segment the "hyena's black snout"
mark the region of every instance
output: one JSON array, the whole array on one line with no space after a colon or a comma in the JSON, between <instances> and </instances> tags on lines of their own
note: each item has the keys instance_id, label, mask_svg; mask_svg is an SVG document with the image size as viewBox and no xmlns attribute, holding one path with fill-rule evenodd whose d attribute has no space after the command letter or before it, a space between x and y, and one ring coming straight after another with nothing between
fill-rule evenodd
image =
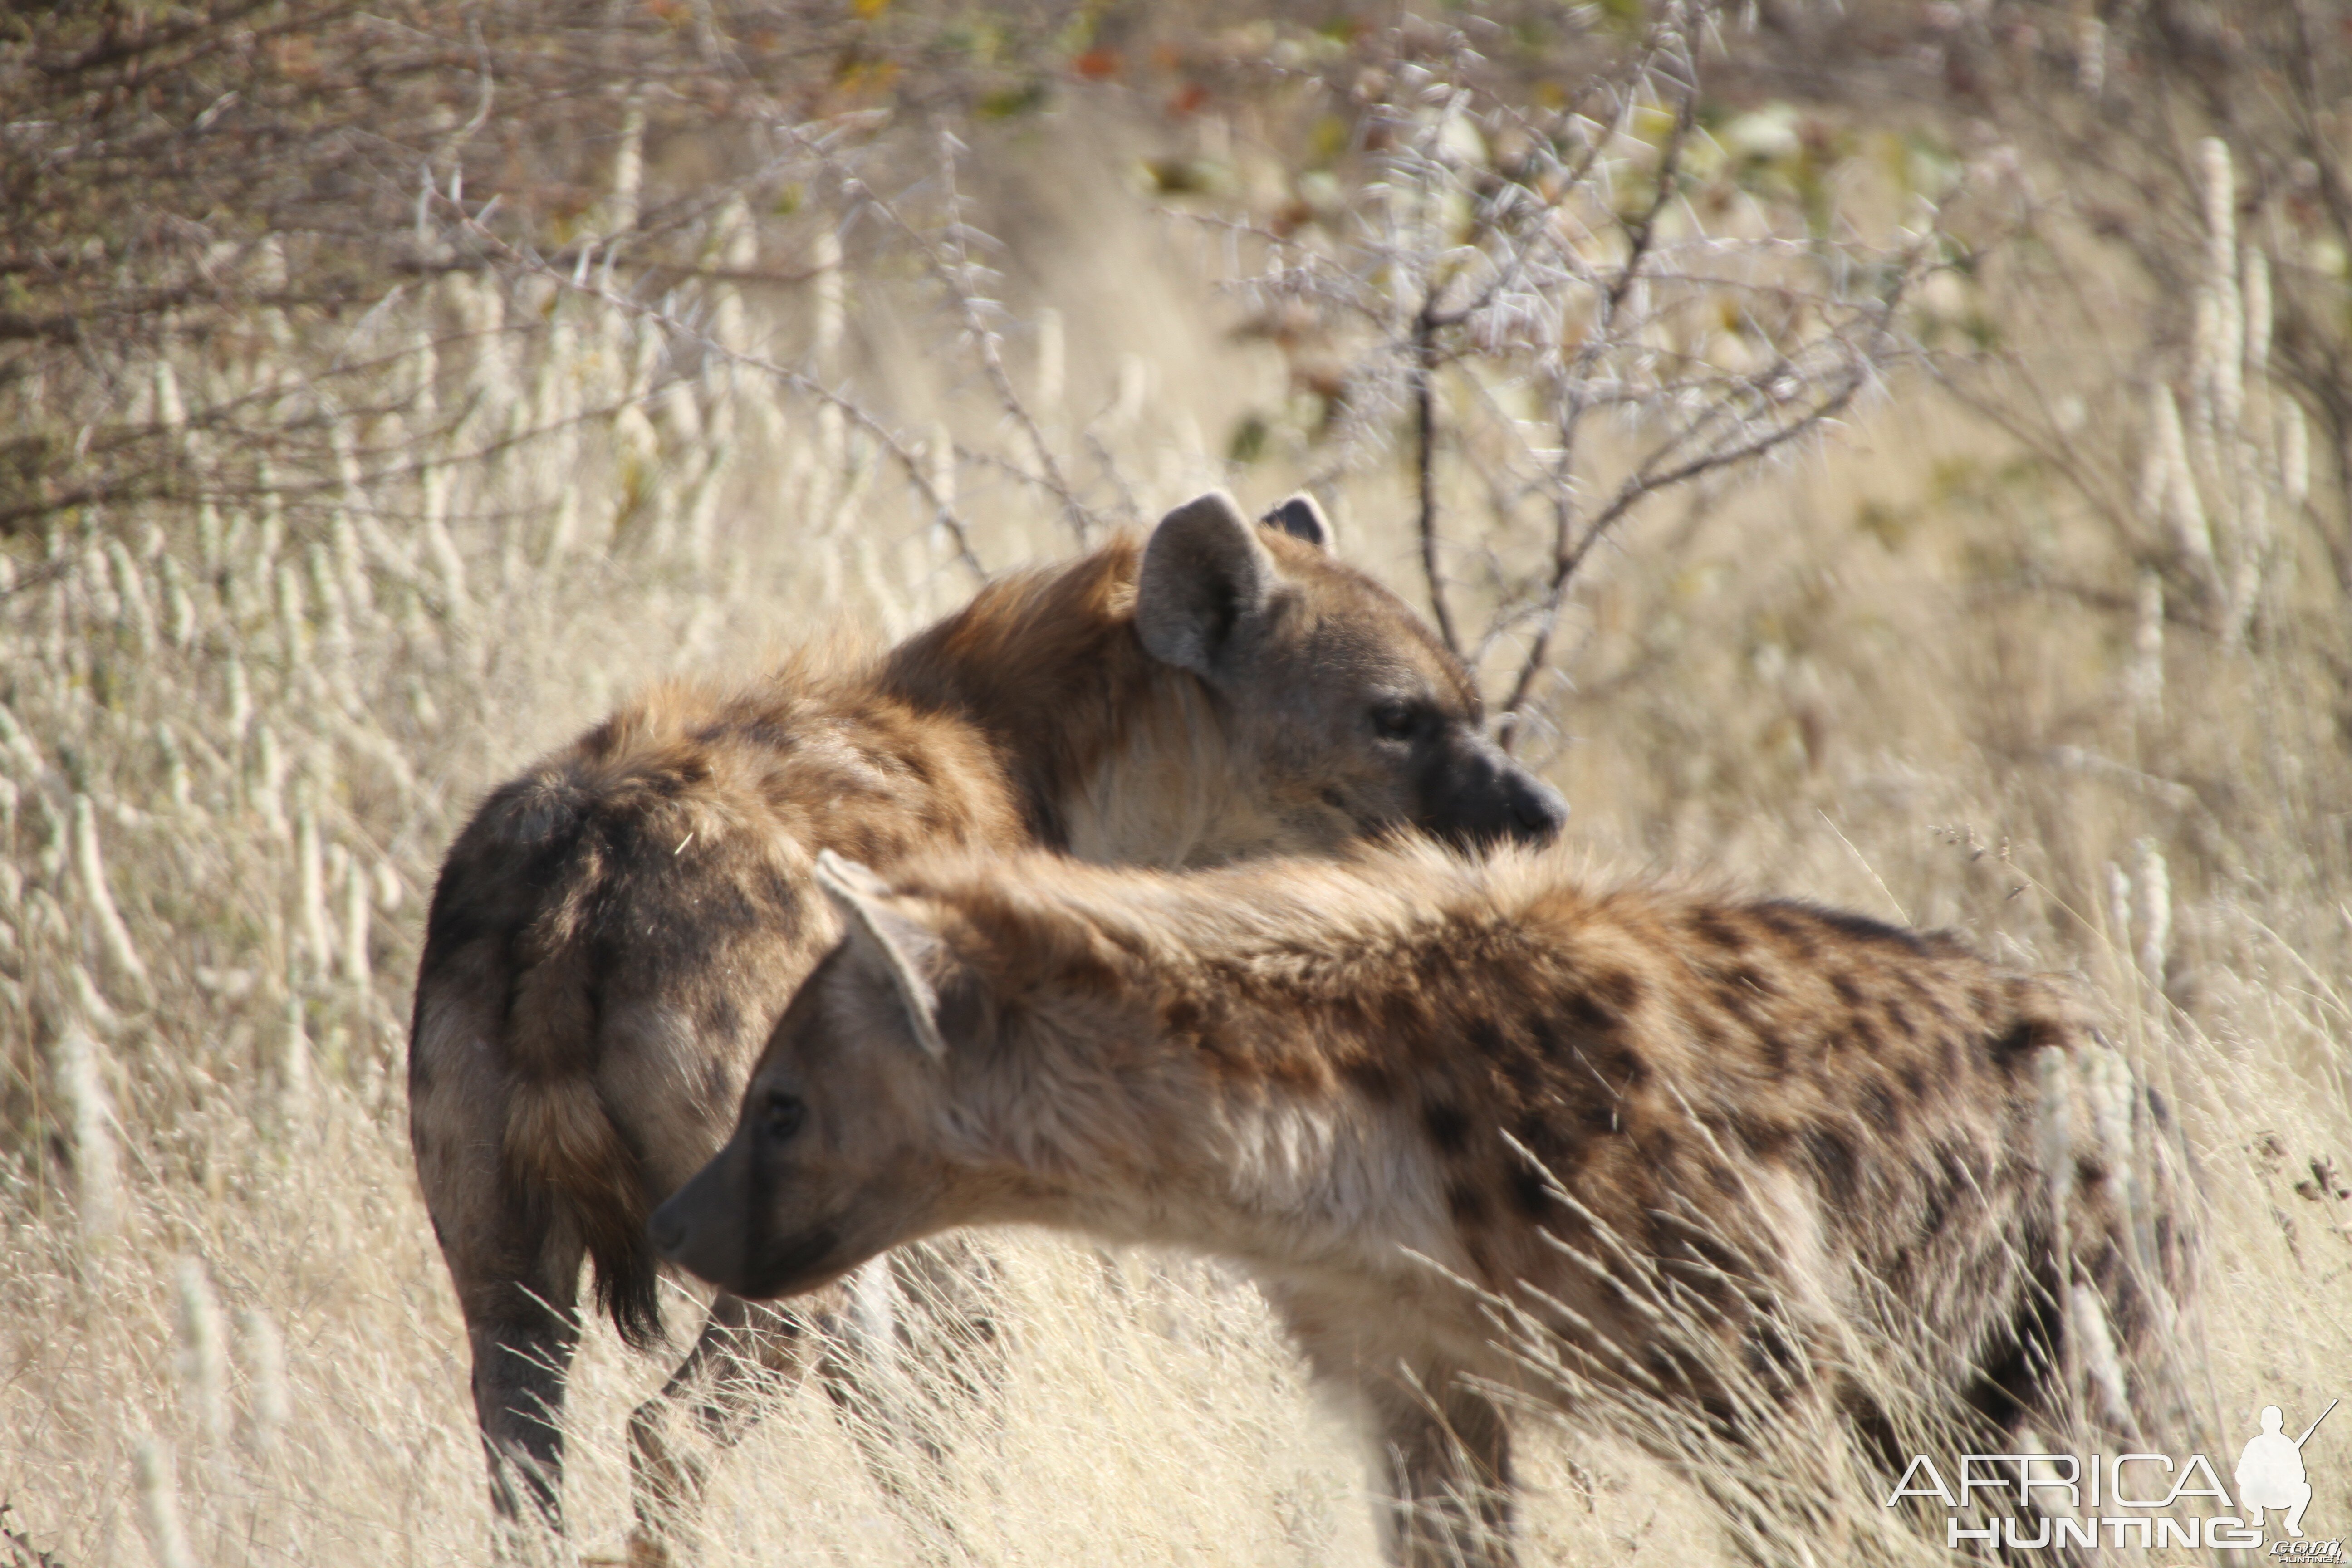
<instances>
[{"instance_id":1,"label":"hyena's black snout","mask_svg":"<svg viewBox=\"0 0 2352 1568\"><path fill-rule=\"evenodd\" d=\"M1570 809L1564 796L1483 738L1465 737L1424 786L1425 806L1423 827L1470 846L1485 846L1508 840L1535 844L1548 843L1564 828Z\"/></svg>"},{"instance_id":2,"label":"hyena's black snout","mask_svg":"<svg viewBox=\"0 0 2352 1568\"><path fill-rule=\"evenodd\" d=\"M1514 766L1503 779L1507 806L1516 826L1516 836L1538 843L1548 842L1564 828L1570 808L1560 791Z\"/></svg>"},{"instance_id":3,"label":"hyena's black snout","mask_svg":"<svg viewBox=\"0 0 2352 1568\"><path fill-rule=\"evenodd\" d=\"M747 1220L740 1175L729 1150L724 1150L651 1214L646 1226L649 1242L663 1259L713 1284L728 1287L741 1271Z\"/></svg>"},{"instance_id":4,"label":"hyena's black snout","mask_svg":"<svg viewBox=\"0 0 2352 1568\"><path fill-rule=\"evenodd\" d=\"M687 1244L690 1229L688 1218L673 1203L666 1202L653 1212L647 1226L648 1237L658 1254L671 1262L678 1261L677 1256Z\"/></svg>"}]
</instances>

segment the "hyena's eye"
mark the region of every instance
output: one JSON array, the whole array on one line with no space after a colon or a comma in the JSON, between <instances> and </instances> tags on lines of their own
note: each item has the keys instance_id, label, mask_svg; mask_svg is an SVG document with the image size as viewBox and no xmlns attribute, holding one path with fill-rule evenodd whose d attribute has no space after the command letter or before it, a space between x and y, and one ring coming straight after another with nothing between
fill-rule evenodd
<instances>
[{"instance_id":1,"label":"hyena's eye","mask_svg":"<svg viewBox=\"0 0 2352 1568\"><path fill-rule=\"evenodd\" d=\"M806 1109L804 1102L797 1097L782 1091L771 1091L762 1102L757 1129L761 1138L772 1142L782 1142L793 1137L801 1129L805 1120Z\"/></svg>"},{"instance_id":2,"label":"hyena's eye","mask_svg":"<svg viewBox=\"0 0 2352 1568\"><path fill-rule=\"evenodd\" d=\"M1418 706L1403 700L1391 700L1376 705L1371 710L1370 719L1375 733L1383 740L1411 740L1422 727L1423 713Z\"/></svg>"}]
</instances>

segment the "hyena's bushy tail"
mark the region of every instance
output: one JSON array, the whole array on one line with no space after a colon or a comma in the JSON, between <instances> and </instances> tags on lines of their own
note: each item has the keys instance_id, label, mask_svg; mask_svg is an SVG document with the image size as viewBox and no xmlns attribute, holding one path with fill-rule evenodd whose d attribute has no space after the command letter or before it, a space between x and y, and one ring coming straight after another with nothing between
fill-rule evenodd
<instances>
[{"instance_id":1,"label":"hyena's bushy tail","mask_svg":"<svg viewBox=\"0 0 2352 1568\"><path fill-rule=\"evenodd\" d=\"M436 985L478 988L477 1016L495 1020L492 1048L504 1070L500 1163L514 1192L547 1223L571 1231L589 1255L596 1302L628 1343L643 1349L663 1339L657 1261L645 1231L656 1194L598 1086L598 1011L603 973L614 958L604 929L627 847L613 840L638 825L633 814L567 769L551 769L517 782L487 800L446 862L419 978L420 997Z\"/></svg>"},{"instance_id":2,"label":"hyena's bushy tail","mask_svg":"<svg viewBox=\"0 0 2352 1568\"><path fill-rule=\"evenodd\" d=\"M663 1339L657 1261L646 1229L655 1200L640 1163L621 1133L594 1077L598 971L606 958L599 951L596 910L611 881L604 847L593 832L584 832L542 909L517 941L507 1044L515 1079L502 1152L509 1171L526 1191L544 1193L590 1254L595 1300L626 1343L643 1350Z\"/></svg>"}]
</instances>

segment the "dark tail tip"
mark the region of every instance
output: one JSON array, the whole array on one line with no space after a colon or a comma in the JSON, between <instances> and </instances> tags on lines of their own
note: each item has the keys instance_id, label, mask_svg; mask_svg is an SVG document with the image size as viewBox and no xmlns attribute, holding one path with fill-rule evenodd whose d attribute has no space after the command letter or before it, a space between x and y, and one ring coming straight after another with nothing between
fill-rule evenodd
<instances>
[{"instance_id":1,"label":"dark tail tip","mask_svg":"<svg viewBox=\"0 0 2352 1568\"><path fill-rule=\"evenodd\" d=\"M594 1295L599 1309L609 1317L623 1342L635 1351L648 1352L660 1348L668 1342L661 1308L659 1263L641 1223L596 1238L590 1247L594 1276Z\"/></svg>"}]
</instances>

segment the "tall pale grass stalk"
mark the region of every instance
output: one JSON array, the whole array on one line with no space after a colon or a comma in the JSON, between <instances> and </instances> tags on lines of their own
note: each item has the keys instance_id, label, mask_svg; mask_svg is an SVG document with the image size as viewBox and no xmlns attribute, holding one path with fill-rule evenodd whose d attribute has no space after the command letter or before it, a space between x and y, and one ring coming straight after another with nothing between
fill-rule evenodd
<instances>
[{"instance_id":1,"label":"tall pale grass stalk","mask_svg":"<svg viewBox=\"0 0 2352 1568\"><path fill-rule=\"evenodd\" d=\"M2106 922L2105 939L2113 952L2126 955L2127 963L2134 951L2132 942L2132 888L2129 874L2116 862L2109 860L2105 867L2107 887Z\"/></svg>"},{"instance_id":2,"label":"tall pale grass stalk","mask_svg":"<svg viewBox=\"0 0 2352 1568\"><path fill-rule=\"evenodd\" d=\"M814 312L810 342L810 358L820 374L831 366L839 351L845 324L847 295L840 236L829 226L820 230L813 241L810 260Z\"/></svg>"},{"instance_id":3,"label":"tall pale grass stalk","mask_svg":"<svg viewBox=\"0 0 2352 1568\"><path fill-rule=\"evenodd\" d=\"M2099 1417L2110 1429L2121 1434L2133 1435L2136 1426L2128 1400L2124 1373L2114 1342L2105 1307L2095 1290L2086 1284L2077 1283L2071 1288L2066 1320L2071 1339L2080 1340L2082 1366L2096 1402Z\"/></svg>"},{"instance_id":4,"label":"tall pale grass stalk","mask_svg":"<svg viewBox=\"0 0 2352 1568\"><path fill-rule=\"evenodd\" d=\"M225 1321L204 1262L194 1256L182 1256L174 1267L180 1368L194 1430L208 1443L216 1445L226 1438L230 1430L228 1352Z\"/></svg>"},{"instance_id":5,"label":"tall pale grass stalk","mask_svg":"<svg viewBox=\"0 0 2352 1568\"><path fill-rule=\"evenodd\" d=\"M101 949L119 978L142 997L151 990L147 968L113 900L108 882L98 832L95 807L87 795L74 796L72 830L75 868L89 920L96 930Z\"/></svg>"},{"instance_id":6,"label":"tall pale grass stalk","mask_svg":"<svg viewBox=\"0 0 2352 1568\"><path fill-rule=\"evenodd\" d=\"M289 998L279 1039L277 1065L278 1095L289 1121L299 1122L310 1108L313 1075L312 1047L299 995Z\"/></svg>"},{"instance_id":7,"label":"tall pale grass stalk","mask_svg":"<svg viewBox=\"0 0 2352 1568\"><path fill-rule=\"evenodd\" d=\"M2137 897L2137 913L2141 939L2137 957L2141 971L2160 994L2167 978L2171 940L2171 899L2168 869L2162 851L2152 837L2145 837L2135 846L2137 858L2136 883Z\"/></svg>"},{"instance_id":8,"label":"tall pale grass stalk","mask_svg":"<svg viewBox=\"0 0 2352 1568\"><path fill-rule=\"evenodd\" d=\"M2161 719L2164 703L2165 597L2161 574L2152 570L2143 570L2137 584L2131 663L2126 686L2134 709L2145 719Z\"/></svg>"},{"instance_id":9,"label":"tall pale grass stalk","mask_svg":"<svg viewBox=\"0 0 2352 1568\"><path fill-rule=\"evenodd\" d=\"M343 893L343 917L339 933L341 941L340 967L344 978L356 992L365 994L372 982L370 949L372 880L357 855L341 855L341 877Z\"/></svg>"},{"instance_id":10,"label":"tall pale grass stalk","mask_svg":"<svg viewBox=\"0 0 2352 1568\"><path fill-rule=\"evenodd\" d=\"M302 972L321 977L332 972L337 947L328 910L324 858L315 810L306 799L295 811L296 913L302 940Z\"/></svg>"},{"instance_id":11,"label":"tall pale grass stalk","mask_svg":"<svg viewBox=\"0 0 2352 1568\"><path fill-rule=\"evenodd\" d=\"M2242 281L2245 372L2249 377L2259 379L2268 372L2273 321L2271 273L2268 258L2262 250L2249 247L2243 259Z\"/></svg>"},{"instance_id":12,"label":"tall pale grass stalk","mask_svg":"<svg viewBox=\"0 0 2352 1568\"><path fill-rule=\"evenodd\" d=\"M643 96L633 96L625 107L612 169L604 226L610 236L625 236L637 225L644 174L644 142L647 121Z\"/></svg>"},{"instance_id":13,"label":"tall pale grass stalk","mask_svg":"<svg viewBox=\"0 0 2352 1568\"><path fill-rule=\"evenodd\" d=\"M2309 455L2308 434L2301 405L2290 396L2281 395L2274 404L2278 430L2278 486L2290 508L2301 508L2309 496Z\"/></svg>"},{"instance_id":14,"label":"tall pale grass stalk","mask_svg":"<svg viewBox=\"0 0 2352 1568\"><path fill-rule=\"evenodd\" d=\"M2210 580L2215 569L2213 540L2189 458L2179 409L2170 388L2159 383L2151 388L2149 399L2149 442L2141 489L2142 510L2165 533L2171 544Z\"/></svg>"},{"instance_id":15,"label":"tall pale grass stalk","mask_svg":"<svg viewBox=\"0 0 2352 1568\"><path fill-rule=\"evenodd\" d=\"M255 1453L266 1455L276 1450L294 1415L287 1375L283 1340L275 1321L266 1310L256 1308L240 1314L242 1346L249 1389L247 1416L247 1443Z\"/></svg>"},{"instance_id":16,"label":"tall pale grass stalk","mask_svg":"<svg viewBox=\"0 0 2352 1568\"><path fill-rule=\"evenodd\" d=\"M69 1025L58 1046L58 1089L65 1101L71 1135L76 1207L81 1236L88 1242L112 1235L120 1219L120 1173L112 1100L105 1082L105 1051L91 1033L79 1024Z\"/></svg>"},{"instance_id":17,"label":"tall pale grass stalk","mask_svg":"<svg viewBox=\"0 0 2352 1568\"><path fill-rule=\"evenodd\" d=\"M198 1568L198 1560L191 1548L181 1516L173 1457L169 1447L157 1437L142 1438L135 1451L133 1469L139 1524L155 1568Z\"/></svg>"},{"instance_id":18,"label":"tall pale grass stalk","mask_svg":"<svg viewBox=\"0 0 2352 1568\"><path fill-rule=\"evenodd\" d=\"M253 779L251 783L252 804L268 837L280 842L288 841L292 832L286 816L284 786L289 761L279 742L276 728L264 720L255 726Z\"/></svg>"},{"instance_id":19,"label":"tall pale grass stalk","mask_svg":"<svg viewBox=\"0 0 2352 1568\"><path fill-rule=\"evenodd\" d=\"M2209 401L2208 413L2216 439L2233 439L2243 410L2244 306L2239 281L2234 169L2228 143L2215 136L2200 142L2199 157L2207 237L2206 277L2197 300L2203 331L2199 340L2200 363L2194 367L2197 382Z\"/></svg>"}]
</instances>

